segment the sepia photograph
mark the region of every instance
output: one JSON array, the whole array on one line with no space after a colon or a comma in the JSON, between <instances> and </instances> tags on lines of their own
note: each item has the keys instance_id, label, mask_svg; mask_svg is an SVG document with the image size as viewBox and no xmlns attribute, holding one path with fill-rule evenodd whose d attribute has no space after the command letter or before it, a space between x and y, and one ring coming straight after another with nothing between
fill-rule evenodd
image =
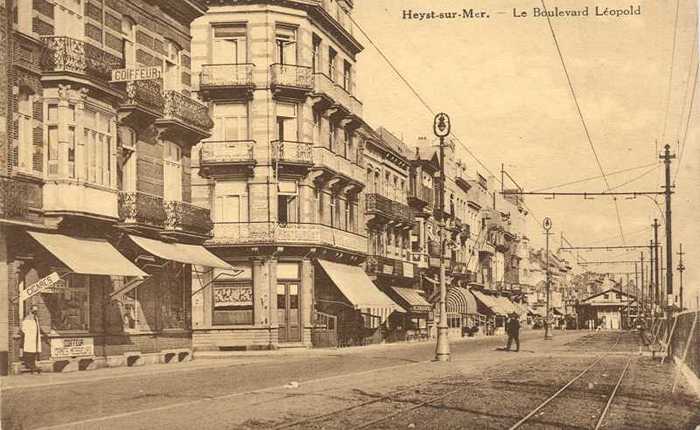
<instances>
[{"instance_id":1,"label":"sepia photograph","mask_svg":"<svg viewBox=\"0 0 700 430\"><path fill-rule=\"evenodd\" d=\"M699 0L0 0L0 430L99 429L227 430L442 429L700 430L700 273L693 264L700 252Z\"/></svg>"}]
</instances>

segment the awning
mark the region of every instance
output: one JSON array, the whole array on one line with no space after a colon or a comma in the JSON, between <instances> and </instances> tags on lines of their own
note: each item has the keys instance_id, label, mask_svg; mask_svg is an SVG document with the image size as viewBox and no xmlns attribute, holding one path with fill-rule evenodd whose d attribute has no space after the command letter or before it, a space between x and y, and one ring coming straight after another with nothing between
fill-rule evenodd
<instances>
[{"instance_id":1,"label":"awning","mask_svg":"<svg viewBox=\"0 0 700 430\"><path fill-rule=\"evenodd\" d=\"M407 308L411 313L426 313L430 311L432 307L428 301L420 294L419 290L411 288L392 287L392 290L408 305Z\"/></svg>"},{"instance_id":2,"label":"awning","mask_svg":"<svg viewBox=\"0 0 700 430\"><path fill-rule=\"evenodd\" d=\"M36 232L28 232L33 238L70 269L74 273L83 274L113 276L129 276L144 277L148 275L117 251L110 243L103 239L70 237L65 235Z\"/></svg>"},{"instance_id":3,"label":"awning","mask_svg":"<svg viewBox=\"0 0 700 430\"><path fill-rule=\"evenodd\" d=\"M511 311L509 307L504 307L503 301L499 301L497 297L489 296L479 291L471 290L476 299L478 300L492 312L497 315L507 315Z\"/></svg>"},{"instance_id":4,"label":"awning","mask_svg":"<svg viewBox=\"0 0 700 430\"><path fill-rule=\"evenodd\" d=\"M477 304L473 295L469 289L461 287L454 287L448 290L446 298L446 307L447 313L470 314L477 314Z\"/></svg>"},{"instance_id":5,"label":"awning","mask_svg":"<svg viewBox=\"0 0 700 430\"><path fill-rule=\"evenodd\" d=\"M183 263L216 268L231 269L230 265L207 250L202 246L177 243L168 243L157 240L131 235L128 237L140 247L151 254L164 259Z\"/></svg>"},{"instance_id":6,"label":"awning","mask_svg":"<svg viewBox=\"0 0 700 430\"><path fill-rule=\"evenodd\" d=\"M319 264L343 295L356 309L369 314L380 316L384 321L393 311L406 312L394 302L385 294L379 290L376 286L369 278L361 267L342 264L320 259L318 259Z\"/></svg>"}]
</instances>

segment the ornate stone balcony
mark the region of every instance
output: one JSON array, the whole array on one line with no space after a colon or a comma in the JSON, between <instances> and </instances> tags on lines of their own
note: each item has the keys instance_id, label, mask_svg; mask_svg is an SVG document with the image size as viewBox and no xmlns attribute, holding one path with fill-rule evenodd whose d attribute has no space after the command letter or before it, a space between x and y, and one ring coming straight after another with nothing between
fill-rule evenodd
<instances>
[{"instance_id":1,"label":"ornate stone balcony","mask_svg":"<svg viewBox=\"0 0 700 430\"><path fill-rule=\"evenodd\" d=\"M164 114L162 118L157 120L156 124L166 129L166 137L177 139L185 139L191 143L195 143L210 136L210 130L214 124L208 113L208 108L190 97L173 90L169 90L164 93L165 106L164 104Z\"/></svg>"},{"instance_id":2,"label":"ornate stone balcony","mask_svg":"<svg viewBox=\"0 0 700 430\"><path fill-rule=\"evenodd\" d=\"M422 208L426 206L433 206L435 198L434 190L431 188L422 184L416 185L412 191L411 189L411 194L409 197L409 203L410 203L419 207Z\"/></svg>"},{"instance_id":3,"label":"ornate stone balcony","mask_svg":"<svg viewBox=\"0 0 700 430\"><path fill-rule=\"evenodd\" d=\"M127 224L163 228L166 220L166 214L162 197L156 196L141 192L119 192L119 205L118 209L120 222Z\"/></svg>"},{"instance_id":4,"label":"ornate stone balcony","mask_svg":"<svg viewBox=\"0 0 700 430\"><path fill-rule=\"evenodd\" d=\"M409 226L414 224L414 213L408 206L400 202L392 200L382 195L374 193L369 193L366 198L366 210L367 214L374 215L378 221L384 223L388 222L393 224Z\"/></svg>"},{"instance_id":5,"label":"ornate stone balcony","mask_svg":"<svg viewBox=\"0 0 700 430\"><path fill-rule=\"evenodd\" d=\"M312 70L310 67L284 64L272 64L270 67L270 85L276 95L299 98L304 98L313 89L313 81Z\"/></svg>"},{"instance_id":6,"label":"ornate stone balcony","mask_svg":"<svg viewBox=\"0 0 700 430\"><path fill-rule=\"evenodd\" d=\"M316 73L313 75L314 81L314 94L316 97L315 104L318 109L336 109L341 116L354 116L358 118L362 116L362 104L352 93L355 91L345 89L339 84L334 82L326 75L322 73Z\"/></svg>"},{"instance_id":7,"label":"ornate stone balcony","mask_svg":"<svg viewBox=\"0 0 700 430\"><path fill-rule=\"evenodd\" d=\"M343 185L351 185L356 188L360 188L364 187L366 180L366 175L363 168L350 160L332 152L326 147L317 146L313 148L313 158L314 164L313 168L319 172L318 178L323 182L333 181Z\"/></svg>"},{"instance_id":8,"label":"ornate stone balcony","mask_svg":"<svg viewBox=\"0 0 700 430\"><path fill-rule=\"evenodd\" d=\"M214 238L208 242L214 245L219 244L247 245L306 246L324 246L357 253L366 253L367 242L365 236L355 233L320 224L308 223L288 223L283 226L273 222L253 222L249 223L214 223Z\"/></svg>"},{"instance_id":9,"label":"ornate stone balcony","mask_svg":"<svg viewBox=\"0 0 700 430\"><path fill-rule=\"evenodd\" d=\"M251 140L242 140L240 141L208 141L202 142L199 155L200 163L200 173L207 175L228 174L243 169L250 170L256 163L254 152L255 145L255 141Z\"/></svg>"},{"instance_id":10,"label":"ornate stone balcony","mask_svg":"<svg viewBox=\"0 0 700 430\"><path fill-rule=\"evenodd\" d=\"M286 163L300 165L307 165L309 166L313 164L313 152L312 143L308 142L284 141L276 140L271 142L273 160L277 161L281 163Z\"/></svg>"},{"instance_id":11,"label":"ornate stone balcony","mask_svg":"<svg viewBox=\"0 0 700 430\"><path fill-rule=\"evenodd\" d=\"M369 214L379 215L384 218L389 219L392 215L392 209L391 200L387 198L380 194L374 193L367 193L366 196L366 212Z\"/></svg>"},{"instance_id":12,"label":"ornate stone balcony","mask_svg":"<svg viewBox=\"0 0 700 430\"><path fill-rule=\"evenodd\" d=\"M250 97L255 86L253 73L256 65L249 63L244 64L204 64L200 73L200 84L199 82L200 95L206 100L220 98L229 98Z\"/></svg>"},{"instance_id":13,"label":"ornate stone balcony","mask_svg":"<svg viewBox=\"0 0 700 430\"><path fill-rule=\"evenodd\" d=\"M164 208L166 217L165 222L165 230L178 231L206 236L210 235L213 225L210 215L210 210L196 206L189 203L178 201L165 201Z\"/></svg>"},{"instance_id":14,"label":"ornate stone balcony","mask_svg":"<svg viewBox=\"0 0 700 430\"><path fill-rule=\"evenodd\" d=\"M42 57L42 68L44 72L55 73L67 73L79 75L89 80L97 80L101 85L108 86L112 70L123 67L122 59L88 43L65 36L43 36L42 39L47 47Z\"/></svg>"}]
</instances>

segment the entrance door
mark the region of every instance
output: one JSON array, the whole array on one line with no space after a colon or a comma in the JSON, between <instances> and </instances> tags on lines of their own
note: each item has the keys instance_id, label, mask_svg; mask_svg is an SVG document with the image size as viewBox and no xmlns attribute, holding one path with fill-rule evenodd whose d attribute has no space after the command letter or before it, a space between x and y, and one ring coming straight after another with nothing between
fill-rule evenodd
<instances>
[{"instance_id":1,"label":"entrance door","mask_svg":"<svg viewBox=\"0 0 700 430\"><path fill-rule=\"evenodd\" d=\"M278 342L282 343L287 342L301 342L299 302L299 283L281 283L277 285L277 294L278 332Z\"/></svg>"}]
</instances>

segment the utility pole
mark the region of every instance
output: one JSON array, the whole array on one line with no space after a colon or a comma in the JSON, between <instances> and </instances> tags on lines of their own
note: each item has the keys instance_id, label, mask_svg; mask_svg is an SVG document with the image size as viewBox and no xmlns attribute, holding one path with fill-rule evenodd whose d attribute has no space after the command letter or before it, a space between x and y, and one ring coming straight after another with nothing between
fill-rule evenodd
<instances>
[{"instance_id":1,"label":"utility pole","mask_svg":"<svg viewBox=\"0 0 700 430\"><path fill-rule=\"evenodd\" d=\"M640 266L641 280L640 284L641 296L641 306L642 312L644 315L645 311L646 307L644 291L645 290L644 267L644 257L643 252L644 251L640 252ZM646 315L643 317L646 318Z\"/></svg>"},{"instance_id":2,"label":"utility pole","mask_svg":"<svg viewBox=\"0 0 700 430\"><path fill-rule=\"evenodd\" d=\"M638 319L639 317L640 311L639 311L641 304L640 297L638 289L640 289L639 288L638 266L636 262L635 265L635 273L634 271L635 277L635 286L634 291L635 289L635 295L637 302L637 310L636 315Z\"/></svg>"},{"instance_id":3,"label":"utility pole","mask_svg":"<svg viewBox=\"0 0 700 430\"><path fill-rule=\"evenodd\" d=\"M685 271L685 267L683 263L683 256L685 253L683 252L682 243L679 243L679 252L677 253L679 256L679 263L677 269L679 272L679 297L680 303L679 303L681 313L684 309L683 304L683 272Z\"/></svg>"},{"instance_id":4,"label":"utility pole","mask_svg":"<svg viewBox=\"0 0 700 430\"><path fill-rule=\"evenodd\" d=\"M551 340L552 336L550 324L551 320L550 299L550 280L549 257L549 237L552 233L550 232L552 225L551 218L545 217L543 221L543 226L545 230L546 240L546 311L545 329L544 340Z\"/></svg>"},{"instance_id":5,"label":"utility pole","mask_svg":"<svg viewBox=\"0 0 700 430\"><path fill-rule=\"evenodd\" d=\"M670 153L670 145L666 144L664 154L659 157L664 160L665 168L665 185L664 189L665 199L665 210L666 208L665 221L666 249L666 297L672 297L673 293L673 273L672 250L672 221L671 198L672 191L671 178L671 160L676 157ZM670 321L671 313L670 304L667 303L666 312L667 321Z\"/></svg>"},{"instance_id":6,"label":"utility pole","mask_svg":"<svg viewBox=\"0 0 700 430\"><path fill-rule=\"evenodd\" d=\"M652 227L654 228L654 252L655 272L654 283L656 302L662 307L662 297L660 285L660 271L659 269L660 265L659 256L658 229L660 225L655 217Z\"/></svg>"},{"instance_id":7,"label":"utility pole","mask_svg":"<svg viewBox=\"0 0 700 430\"><path fill-rule=\"evenodd\" d=\"M438 113L434 119L433 129L434 133L440 140L439 152L440 160L440 218L439 222L440 254L440 267L439 271L440 291L440 297L439 301L440 311L440 319L438 325L438 333L436 349L436 361L450 361L450 349L448 335L448 328L446 306L446 300L445 261L445 184L446 186L445 173L444 152L445 138L450 132L450 120L446 113Z\"/></svg>"},{"instance_id":8,"label":"utility pole","mask_svg":"<svg viewBox=\"0 0 700 430\"><path fill-rule=\"evenodd\" d=\"M656 309L656 297L654 284L654 280L656 277L655 273L656 266L654 261L656 254L653 248L653 240L650 240L649 244L650 260L649 287L648 296L650 300L651 304L651 321L653 326L655 321Z\"/></svg>"}]
</instances>

